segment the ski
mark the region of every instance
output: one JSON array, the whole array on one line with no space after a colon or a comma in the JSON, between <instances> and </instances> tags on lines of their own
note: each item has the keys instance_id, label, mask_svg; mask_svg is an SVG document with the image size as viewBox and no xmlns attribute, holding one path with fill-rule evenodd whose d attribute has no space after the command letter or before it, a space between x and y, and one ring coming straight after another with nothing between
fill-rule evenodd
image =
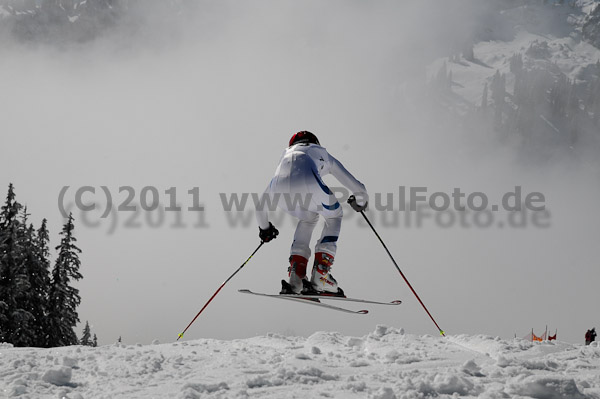
<instances>
[{"instance_id":1,"label":"ski","mask_svg":"<svg viewBox=\"0 0 600 399\"><path fill-rule=\"evenodd\" d=\"M361 299L322 294L323 295L313 295L291 294L278 294L281 296L296 298L307 299L316 299L335 300L351 302L363 303L367 304L388 305L399 305L403 302L400 300L395 300L388 302L377 301Z\"/></svg>"},{"instance_id":2,"label":"ski","mask_svg":"<svg viewBox=\"0 0 600 399\"><path fill-rule=\"evenodd\" d=\"M369 310L360 310L356 311L324 303L320 301L323 297L309 296L286 295L272 294L267 294L254 292L247 289L241 289L237 291L245 294L249 294L266 297L280 299L317 306L319 307L342 312L354 314L367 314ZM328 297L324 299L331 299Z\"/></svg>"}]
</instances>

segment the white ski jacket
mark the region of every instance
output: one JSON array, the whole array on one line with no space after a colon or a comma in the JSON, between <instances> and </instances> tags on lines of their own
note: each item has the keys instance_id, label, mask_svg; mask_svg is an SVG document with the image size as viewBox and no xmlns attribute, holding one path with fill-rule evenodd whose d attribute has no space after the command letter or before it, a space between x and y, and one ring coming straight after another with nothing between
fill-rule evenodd
<instances>
[{"instance_id":1,"label":"white ski jacket","mask_svg":"<svg viewBox=\"0 0 600 399\"><path fill-rule=\"evenodd\" d=\"M320 178L324 176L331 174L345 187L355 195L359 205L364 205L368 200L368 194L365 186L359 181L334 157L322 146L315 144L299 143L288 148L284 151L276 170L274 176L264 194L268 195L278 193L303 194L312 190L311 194L321 195L329 190ZM263 229L269 228L268 209L256 209L256 215L259 226ZM277 205L282 207L281 202ZM290 210L284 209L293 214Z\"/></svg>"}]
</instances>

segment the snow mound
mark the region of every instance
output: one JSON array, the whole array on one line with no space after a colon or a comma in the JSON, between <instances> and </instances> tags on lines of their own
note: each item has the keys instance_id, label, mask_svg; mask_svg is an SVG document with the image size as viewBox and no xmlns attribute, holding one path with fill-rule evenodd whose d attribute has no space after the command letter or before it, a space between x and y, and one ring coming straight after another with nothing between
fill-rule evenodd
<instances>
[{"instance_id":1,"label":"snow mound","mask_svg":"<svg viewBox=\"0 0 600 399\"><path fill-rule=\"evenodd\" d=\"M569 378L544 376L520 376L510 381L509 380L507 391L513 394L541 399L584 399L586 398L578 389L574 380Z\"/></svg>"},{"instance_id":2,"label":"snow mound","mask_svg":"<svg viewBox=\"0 0 600 399\"><path fill-rule=\"evenodd\" d=\"M227 391L229 388L226 382L222 382L220 383L212 384L192 383L188 383L183 386L182 392L181 399L198 399L202 397L205 393L210 394L221 391Z\"/></svg>"},{"instance_id":3,"label":"snow mound","mask_svg":"<svg viewBox=\"0 0 600 399\"><path fill-rule=\"evenodd\" d=\"M482 335L463 335L443 337L411 335L396 327L376 326L371 333L361 337L350 337L334 332L318 332L306 338L274 334L246 339L223 341L211 339L147 345L109 345L96 348L72 347L46 349L32 348L14 348L9 345L0 345L0 397L15 398L67 398L74 399L111 397L132 399L153 397L187 399L210 398L265 398L322 397L347 399L474 398L600 399L600 348L596 345L585 346L558 342L531 343L520 339L508 340Z\"/></svg>"},{"instance_id":4,"label":"snow mound","mask_svg":"<svg viewBox=\"0 0 600 399\"><path fill-rule=\"evenodd\" d=\"M42 377L42 380L51 384L59 386L64 386L69 385L72 377L72 369L68 367L62 367L58 369L53 369L46 371Z\"/></svg>"}]
</instances>

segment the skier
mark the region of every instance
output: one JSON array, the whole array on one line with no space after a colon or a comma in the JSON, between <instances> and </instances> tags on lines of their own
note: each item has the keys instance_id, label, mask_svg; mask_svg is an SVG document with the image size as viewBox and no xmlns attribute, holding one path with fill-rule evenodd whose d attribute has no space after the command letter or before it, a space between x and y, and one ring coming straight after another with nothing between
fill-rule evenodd
<instances>
[{"instance_id":1,"label":"skier","mask_svg":"<svg viewBox=\"0 0 600 399\"><path fill-rule=\"evenodd\" d=\"M298 222L290 252L288 273L289 281L282 280L281 294L320 294L345 296L331 272L331 268L335 257L343 213L340 205L333 193L323 181L322 176L332 174L336 179L353 193L348 202L355 211L360 212L367 208L368 194L364 185L345 169L343 165L324 148L313 133L306 131L301 131L294 134L289 141L289 146L284 152L274 175L262 198L276 202L278 207L297 218ZM278 231L268 219L268 209L257 207L257 219L259 226L259 236L265 243L277 237ZM324 216L324 226L320 239L316 242L314 262L310 282L306 275L308 261L311 255L309 244L314 229L319 219L319 215Z\"/></svg>"},{"instance_id":2,"label":"skier","mask_svg":"<svg viewBox=\"0 0 600 399\"><path fill-rule=\"evenodd\" d=\"M587 330L586 334L585 335L585 344L588 345L592 342L594 342L596 337L595 327L590 330Z\"/></svg>"}]
</instances>

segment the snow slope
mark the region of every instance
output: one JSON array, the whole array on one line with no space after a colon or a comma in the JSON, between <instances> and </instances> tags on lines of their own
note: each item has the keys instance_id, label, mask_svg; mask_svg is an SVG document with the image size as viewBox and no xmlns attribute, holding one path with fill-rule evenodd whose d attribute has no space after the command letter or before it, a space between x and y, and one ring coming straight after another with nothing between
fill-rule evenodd
<instances>
[{"instance_id":1,"label":"snow slope","mask_svg":"<svg viewBox=\"0 0 600 399\"><path fill-rule=\"evenodd\" d=\"M560 342L531 343L520 339L504 340L487 336L465 336L437 337L405 334L403 330L379 325L372 333L362 337L349 337L333 332L318 332L308 337L289 337L273 334L241 340L225 341L208 339L142 346L117 344L98 347L68 347L48 349L0 347L0 396L10 398L273 398L424 398L428 397L501 398L600 398L600 349L596 342L587 347Z\"/></svg>"},{"instance_id":2,"label":"snow slope","mask_svg":"<svg viewBox=\"0 0 600 399\"><path fill-rule=\"evenodd\" d=\"M445 63L448 71L452 73L452 90L459 98L455 106L462 114L481 104L484 83L490 84L496 71L508 75L507 87L511 90L514 83L510 74L509 58L516 54L522 54L526 68L558 70L572 80L579 81L586 80L585 71L586 67L600 60L600 50L582 39L581 27L589 13L598 4L598 0L579 0L574 7L568 5L552 6L550 1L546 6L539 3L522 5L497 13L491 21L486 20L485 39L477 42L473 45L474 60L468 60L463 57L442 57L429 64L427 75L431 82ZM532 56L526 51L533 45L543 45L548 53L543 56Z\"/></svg>"}]
</instances>

